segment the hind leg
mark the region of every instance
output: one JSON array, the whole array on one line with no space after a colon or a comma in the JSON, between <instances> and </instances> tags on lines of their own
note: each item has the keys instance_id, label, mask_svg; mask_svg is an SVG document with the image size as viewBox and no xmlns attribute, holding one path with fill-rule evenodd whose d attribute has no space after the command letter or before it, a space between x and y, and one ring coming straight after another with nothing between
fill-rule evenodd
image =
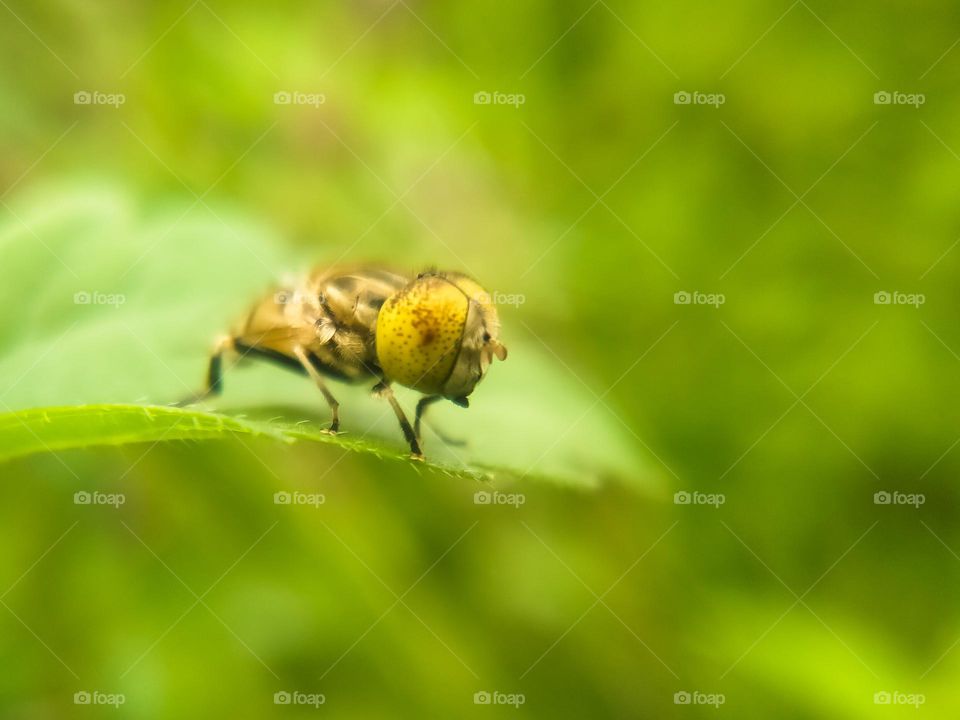
<instances>
[{"instance_id":1,"label":"hind leg","mask_svg":"<svg viewBox=\"0 0 960 720\"><path fill-rule=\"evenodd\" d=\"M226 352L233 349L235 340L231 337L224 337L217 343L209 361L206 383L202 390L179 401L174 405L182 407L200 402L212 396L217 396L222 392L223 384L223 357Z\"/></svg>"}]
</instances>

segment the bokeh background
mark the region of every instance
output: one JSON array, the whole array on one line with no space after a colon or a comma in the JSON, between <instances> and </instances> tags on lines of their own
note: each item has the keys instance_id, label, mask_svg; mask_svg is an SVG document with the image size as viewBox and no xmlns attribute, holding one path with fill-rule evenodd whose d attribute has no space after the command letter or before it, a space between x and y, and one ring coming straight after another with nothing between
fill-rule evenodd
<instances>
[{"instance_id":1,"label":"bokeh background","mask_svg":"<svg viewBox=\"0 0 960 720\"><path fill-rule=\"evenodd\" d=\"M496 291L525 299L501 309L511 360L495 368L458 430L490 436L491 462L498 463L498 417L524 419L505 444L522 446L542 417L565 417L563 447L600 430L619 456L608 472L606 446L569 470L535 468L493 488L525 498L522 507L476 505L473 494L491 483L313 443L284 446L268 440L143 444L35 455L4 464L0 516L0 713L5 717L696 717L781 718L955 717L960 710L957 402L960 336L956 323L960 176L960 9L946 2L835 5L817 0L650 3L248 2L97 3L2 1L0 7L0 287L5 287L1 331L4 411L96 400L167 402L201 377L208 340L274 278L304 262L386 260L408 269L431 265L471 272ZM238 392L236 406L275 403L272 371L252 371ZM293 489L325 495L320 508L276 506L272 493ZM549 392L523 395L523 356L552 378ZM94 490L125 495L122 507L74 505L73 493ZM75 705L75 692L123 693L123 707ZM76 292L124 295L123 307L78 307ZM323 694L323 706L276 705L276 692ZM674 492L722 494L723 505L676 504ZM474 704L482 692L523 695L520 707ZM923 505L876 503L877 492L921 494ZM312 389L280 377L292 402L313 403Z\"/></svg>"}]
</instances>

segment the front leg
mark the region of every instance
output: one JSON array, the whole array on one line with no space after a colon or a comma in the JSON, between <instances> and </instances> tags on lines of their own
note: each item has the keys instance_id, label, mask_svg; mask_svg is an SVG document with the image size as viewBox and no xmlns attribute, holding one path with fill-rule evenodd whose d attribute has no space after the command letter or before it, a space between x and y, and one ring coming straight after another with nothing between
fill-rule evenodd
<instances>
[{"instance_id":1,"label":"front leg","mask_svg":"<svg viewBox=\"0 0 960 720\"><path fill-rule=\"evenodd\" d=\"M331 434L336 434L339 430L339 403L328 389L323 378L317 370L302 347L296 346L292 351L308 374L315 382L328 404L330 408L332 416L331 424L327 432Z\"/></svg>"},{"instance_id":2,"label":"front leg","mask_svg":"<svg viewBox=\"0 0 960 720\"><path fill-rule=\"evenodd\" d=\"M415 433L387 381L383 381L374 387L373 391L377 396L386 398L393 409L405 438L410 446L411 455L411 459L423 461L424 457L422 452L417 434Z\"/></svg>"},{"instance_id":3,"label":"front leg","mask_svg":"<svg viewBox=\"0 0 960 720\"><path fill-rule=\"evenodd\" d=\"M427 424L442 442L446 445L454 447L463 447L467 445L466 440L452 437L443 432L433 425L426 422L424 418L427 408L431 405L446 398L440 395L432 395L421 398L417 405L416 410L414 426L414 431L418 439L422 440L421 424Z\"/></svg>"}]
</instances>

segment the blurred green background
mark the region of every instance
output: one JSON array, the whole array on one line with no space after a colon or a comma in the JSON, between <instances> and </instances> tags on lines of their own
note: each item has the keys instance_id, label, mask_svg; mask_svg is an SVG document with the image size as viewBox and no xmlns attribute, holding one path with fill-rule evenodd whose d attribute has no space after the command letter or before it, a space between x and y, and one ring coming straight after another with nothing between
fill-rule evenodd
<instances>
[{"instance_id":1,"label":"blurred green background","mask_svg":"<svg viewBox=\"0 0 960 720\"><path fill-rule=\"evenodd\" d=\"M957 717L960 656L957 397L960 332L956 324L960 180L960 9L953 3L700 2L454 3L28 2L5 0L0 8L0 135L1 411L92 400L168 402L201 375L209 340L275 278L308 262L385 260L412 270L429 264L472 273L491 289L526 301L500 309L511 360L494 368L457 430L497 438L498 417L570 417L562 447L601 424L621 455L613 479L576 465L564 482L483 483L318 444L280 445L268 440L144 444L36 455L4 464L0 554L0 713L5 717L690 717ZM239 407L272 402L274 378L308 406L314 389L269 371L227 376ZM548 394L520 395L523 358L557 380ZM124 293L123 315L113 307L77 308L74 292ZM74 505L77 490L125 494L121 507ZM274 505L274 491L323 493L321 507ZM523 493L522 507L476 505L475 491ZM123 706L75 704L76 692L122 694ZM675 504L673 492L722 494L723 505ZM277 692L324 695L323 706L275 704ZM922 493L923 505L875 503L876 492ZM524 696L521 706L474 704L483 692Z\"/></svg>"}]
</instances>

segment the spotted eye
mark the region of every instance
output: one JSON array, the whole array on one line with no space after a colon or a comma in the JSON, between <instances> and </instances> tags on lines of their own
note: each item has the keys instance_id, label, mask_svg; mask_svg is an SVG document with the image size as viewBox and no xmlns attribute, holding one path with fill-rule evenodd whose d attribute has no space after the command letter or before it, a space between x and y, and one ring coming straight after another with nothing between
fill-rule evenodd
<instances>
[{"instance_id":1,"label":"spotted eye","mask_svg":"<svg viewBox=\"0 0 960 720\"><path fill-rule=\"evenodd\" d=\"M378 315L376 331L376 349L378 361L386 378L427 394L441 394L459 356L461 340L468 314L469 304L463 292L451 283L434 275L426 275L389 298L383 305Z\"/></svg>"},{"instance_id":2,"label":"spotted eye","mask_svg":"<svg viewBox=\"0 0 960 720\"><path fill-rule=\"evenodd\" d=\"M484 343L485 343L489 342L492 338L492 337L489 332L484 331L486 332L483 333L482 339Z\"/></svg>"}]
</instances>

